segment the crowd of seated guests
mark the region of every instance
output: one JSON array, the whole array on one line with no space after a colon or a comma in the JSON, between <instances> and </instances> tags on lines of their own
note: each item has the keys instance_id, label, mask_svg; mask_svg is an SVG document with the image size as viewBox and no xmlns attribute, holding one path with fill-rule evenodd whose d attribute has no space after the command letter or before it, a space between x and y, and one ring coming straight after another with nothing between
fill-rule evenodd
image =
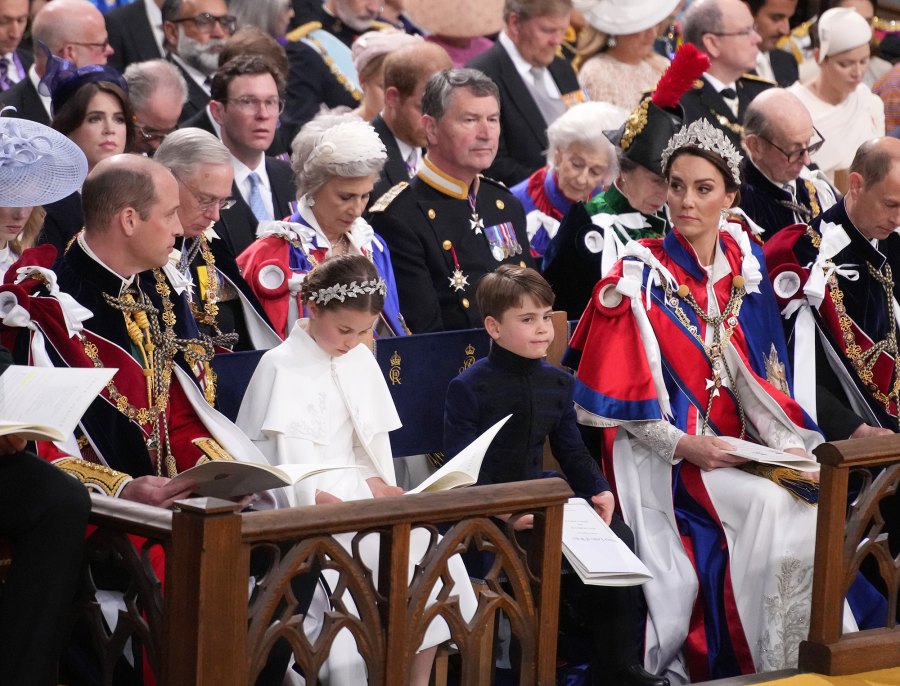
<instances>
[{"instance_id":1,"label":"crowd of seated guests","mask_svg":"<svg viewBox=\"0 0 900 686\"><path fill-rule=\"evenodd\" d=\"M655 573L642 591L604 597L564 583L564 594L612 618L591 623L594 671L580 683L657 686L792 667L807 629L817 487L814 478L765 468L730 453L729 436L804 455L824 440L882 435L900 431L900 357L895 303L900 294L900 141L884 136L894 97L891 66L879 57L875 1L822 2L815 12L795 0L579 0L510 0L455 4L451 12L442 0L378 3L349 0L52 0L0 0L0 105L4 106L0 129L0 175L27 185L46 167L70 178L51 193L0 191L0 340L16 363L120 369L67 443L0 442L1 460L26 466L36 454L103 494L167 508L192 489L169 479L205 460L316 461L339 444L340 462L360 466L358 475L305 481L302 500L276 493L255 504L258 508L400 494L386 435L399 424L387 389L363 341L484 326L493 341L489 358L453 382L448 396L445 446L449 457L510 407L516 417L485 460L481 483L540 477L539 450L548 437L569 481ZM236 426L215 411L216 379L212 357L253 349L267 352ZM563 372L543 364L552 306L578 321ZM866 612L883 601L862 576L849 593L845 630L870 627ZM424 642L412 681L425 683L442 630ZM327 677L331 684L356 683L361 665L351 660ZM0 597L0 637L19 611ZM278 654L266 676L279 684L288 658ZM273 370L302 382L273 393ZM0 648L0 672L13 674L15 656ZM461 574L454 576L464 605L471 591ZM85 503L72 501L79 537ZM16 683L56 683L37 673ZM504 450L522 435L521 455ZM47 642L53 666L59 640Z\"/></svg>"}]
</instances>

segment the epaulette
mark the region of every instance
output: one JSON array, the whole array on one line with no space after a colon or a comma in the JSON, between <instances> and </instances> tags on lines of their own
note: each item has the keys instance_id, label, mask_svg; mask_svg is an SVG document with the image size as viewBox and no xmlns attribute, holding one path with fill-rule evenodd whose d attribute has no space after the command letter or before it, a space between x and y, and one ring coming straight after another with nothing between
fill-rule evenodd
<instances>
[{"instance_id":1,"label":"epaulette","mask_svg":"<svg viewBox=\"0 0 900 686\"><path fill-rule=\"evenodd\" d=\"M816 21L818 17L814 16L809 19L796 26L795 28L791 30L790 35L797 38L803 38L808 37L812 26Z\"/></svg>"},{"instance_id":2,"label":"epaulette","mask_svg":"<svg viewBox=\"0 0 900 686\"><path fill-rule=\"evenodd\" d=\"M753 73L743 73L740 78L764 83L774 86L777 86L776 82Z\"/></svg>"},{"instance_id":3,"label":"epaulette","mask_svg":"<svg viewBox=\"0 0 900 686\"><path fill-rule=\"evenodd\" d=\"M369 213L378 212L382 212L386 210L396 197L398 197L409 185L409 183L405 181L401 181L383 194L377 199L369 209Z\"/></svg>"},{"instance_id":4,"label":"epaulette","mask_svg":"<svg viewBox=\"0 0 900 686\"><path fill-rule=\"evenodd\" d=\"M499 187L508 192L510 192L507 185L501 181L486 176L482 174L478 174L481 181L487 182L494 185Z\"/></svg>"},{"instance_id":5,"label":"epaulette","mask_svg":"<svg viewBox=\"0 0 900 686\"><path fill-rule=\"evenodd\" d=\"M694 83L692 89L696 90L701 89L704 87L705 81L701 78L697 79Z\"/></svg>"},{"instance_id":6,"label":"epaulette","mask_svg":"<svg viewBox=\"0 0 900 686\"><path fill-rule=\"evenodd\" d=\"M321 22L317 21L310 21L290 31L284 38L289 42L297 42L305 38L312 32L322 28Z\"/></svg>"}]
</instances>

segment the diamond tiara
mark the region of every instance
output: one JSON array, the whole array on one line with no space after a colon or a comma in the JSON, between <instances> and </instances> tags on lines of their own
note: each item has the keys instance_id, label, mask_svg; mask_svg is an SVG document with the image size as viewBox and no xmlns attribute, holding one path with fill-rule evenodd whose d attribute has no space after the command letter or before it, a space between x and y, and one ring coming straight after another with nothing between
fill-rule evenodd
<instances>
[{"instance_id":1,"label":"diamond tiara","mask_svg":"<svg viewBox=\"0 0 900 686\"><path fill-rule=\"evenodd\" d=\"M308 300L314 302L318 305L325 305L333 299L343 302L348 298L355 298L361 295L371 295L375 294L386 295L386 284L381 278L359 282L353 281L348 284L338 283L326 288L313 291L308 295Z\"/></svg>"},{"instance_id":2,"label":"diamond tiara","mask_svg":"<svg viewBox=\"0 0 900 686\"><path fill-rule=\"evenodd\" d=\"M671 137L661 156L663 170L665 170L672 155L678 150L684 147L693 147L713 152L722 158L727 164L735 183L739 185L741 181L740 166L743 157L727 137L722 130L714 126L707 119L698 119L683 128Z\"/></svg>"}]
</instances>

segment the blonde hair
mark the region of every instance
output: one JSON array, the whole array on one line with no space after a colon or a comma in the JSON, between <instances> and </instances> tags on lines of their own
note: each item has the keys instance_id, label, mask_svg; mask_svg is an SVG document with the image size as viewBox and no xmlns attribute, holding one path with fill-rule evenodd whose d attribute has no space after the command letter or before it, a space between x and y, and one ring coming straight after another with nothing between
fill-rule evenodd
<instances>
[{"instance_id":1,"label":"blonde hair","mask_svg":"<svg viewBox=\"0 0 900 686\"><path fill-rule=\"evenodd\" d=\"M32 211L22 230L15 240L10 242L10 247L12 251L19 255L25 250L35 246L39 235L41 233L46 216L46 212L44 208L40 206L32 207Z\"/></svg>"}]
</instances>

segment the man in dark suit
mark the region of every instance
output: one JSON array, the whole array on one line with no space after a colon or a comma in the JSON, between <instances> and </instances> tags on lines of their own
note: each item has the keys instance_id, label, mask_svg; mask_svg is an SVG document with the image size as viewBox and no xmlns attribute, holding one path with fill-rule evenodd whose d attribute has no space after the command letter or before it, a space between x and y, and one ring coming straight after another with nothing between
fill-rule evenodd
<instances>
[{"instance_id":1,"label":"man in dark suit","mask_svg":"<svg viewBox=\"0 0 900 686\"><path fill-rule=\"evenodd\" d=\"M46 59L38 43L44 43L51 53L68 60L78 67L94 64L104 65L112 53L103 17L93 4L84 0L55 0L42 8L35 17L32 26L32 43L35 49L35 61L21 80L0 95L0 106L14 106L19 117L45 124L50 123L50 97L38 94L37 87L46 67Z\"/></svg>"},{"instance_id":2,"label":"man in dark suit","mask_svg":"<svg viewBox=\"0 0 900 686\"><path fill-rule=\"evenodd\" d=\"M745 124L744 143L747 154L744 159L740 197L740 206L750 218L764 229L761 239L768 241L782 229L793 224L807 224L836 203L836 193L822 173L808 170L809 154L821 146L822 138L815 129L809 113L804 104L792 93L782 88L771 88L758 96L748 108Z\"/></svg>"},{"instance_id":3,"label":"man in dark suit","mask_svg":"<svg viewBox=\"0 0 900 686\"><path fill-rule=\"evenodd\" d=\"M260 221L282 219L291 214L290 203L295 197L293 174L289 164L264 155L274 138L279 115L283 107L283 76L258 55L242 55L232 59L218 70L213 78L210 114L219 128L220 138L231 154L234 169L233 198L238 201L232 208L223 210L215 229L236 258L255 240L257 226Z\"/></svg>"},{"instance_id":4,"label":"man in dark suit","mask_svg":"<svg viewBox=\"0 0 900 686\"><path fill-rule=\"evenodd\" d=\"M0 91L6 91L14 84L25 79L26 71L33 61L31 52L26 45L21 45L22 40L29 16L29 0L0 0Z\"/></svg>"},{"instance_id":5,"label":"man in dark suit","mask_svg":"<svg viewBox=\"0 0 900 686\"><path fill-rule=\"evenodd\" d=\"M501 102L501 134L498 154L487 173L509 186L516 185L546 163L544 155L548 145L546 129L570 105L585 100L572 66L558 54L568 27L572 7L571 0L506 0L504 7L505 28L492 48L471 60L468 66L481 70L498 85Z\"/></svg>"},{"instance_id":6,"label":"man in dark suit","mask_svg":"<svg viewBox=\"0 0 900 686\"><path fill-rule=\"evenodd\" d=\"M132 63L158 59L165 56L163 24L160 8L164 0L136 0L130 4L119 7L105 14L110 43L115 52L108 62L121 73Z\"/></svg>"},{"instance_id":7,"label":"man in dark suit","mask_svg":"<svg viewBox=\"0 0 900 686\"><path fill-rule=\"evenodd\" d=\"M212 76L218 67L218 55L224 49L227 38L233 34L236 28L236 19L227 13L227 7L224 0L164 0L161 10L162 19L169 59L182 71L188 86L188 99L183 108L179 123L183 122L205 108L209 101Z\"/></svg>"},{"instance_id":8,"label":"man in dark suit","mask_svg":"<svg viewBox=\"0 0 900 686\"><path fill-rule=\"evenodd\" d=\"M796 11L798 0L745 0L754 19L755 28L761 39L755 72L758 76L775 82L781 87L788 87L799 79L797 61L791 53L778 49L778 43L790 33L790 20Z\"/></svg>"},{"instance_id":9,"label":"man in dark suit","mask_svg":"<svg viewBox=\"0 0 900 686\"><path fill-rule=\"evenodd\" d=\"M497 86L481 72L467 68L437 72L428 82L423 95L422 114L429 152L414 179L396 185L371 207L369 220L375 232L389 244L402 311L411 333L471 328L483 325L474 297L479 279L503 263L533 266L529 250L524 211L520 202L502 185L479 174L491 164L498 148L500 107Z\"/></svg>"},{"instance_id":10,"label":"man in dark suit","mask_svg":"<svg viewBox=\"0 0 900 686\"><path fill-rule=\"evenodd\" d=\"M696 0L686 12L684 22L684 39L708 55L711 65L696 87L683 96L681 101L685 125L703 117L722 130L740 150L743 117L747 107L756 95L775 84L748 73L756 67L761 38L754 28L754 20L746 4L740 0Z\"/></svg>"},{"instance_id":11,"label":"man in dark suit","mask_svg":"<svg viewBox=\"0 0 900 686\"><path fill-rule=\"evenodd\" d=\"M421 42L398 49L387 56L384 62L383 71L385 100L382 112L371 122L385 146L388 157L382 173L370 197L370 202L374 202L385 192L402 181L409 181L417 171L427 142L421 116L421 102L426 83L433 74L444 69L452 68L452 60L443 48L431 42Z\"/></svg>"}]
</instances>

